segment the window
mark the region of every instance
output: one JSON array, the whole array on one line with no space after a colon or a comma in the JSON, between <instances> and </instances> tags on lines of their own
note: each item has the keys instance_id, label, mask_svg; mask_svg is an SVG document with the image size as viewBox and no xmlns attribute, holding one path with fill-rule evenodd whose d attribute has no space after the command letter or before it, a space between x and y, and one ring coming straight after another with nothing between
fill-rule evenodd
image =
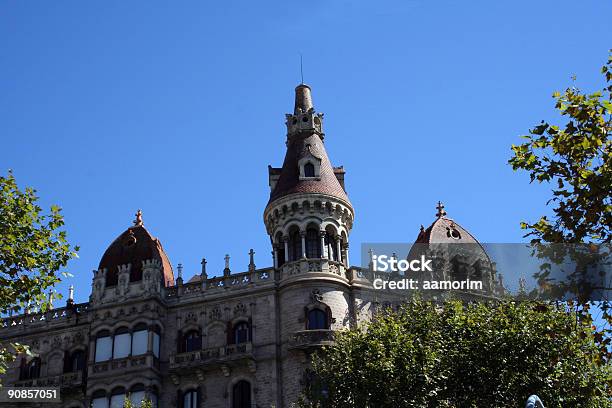
<instances>
[{"instance_id":1,"label":"window","mask_svg":"<svg viewBox=\"0 0 612 408\"><path fill-rule=\"evenodd\" d=\"M309 162L304 165L304 176L307 177L315 177L315 166L311 163Z\"/></svg>"},{"instance_id":2,"label":"window","mask_svg":"<svg viewBox=\"0 0 612 408\"><path fill-rule=\"evenodd\" d=\"M65 373L82 371L85 367L85 352L82 350L77 350L71 354L67 352L65 355L66 360L65 362L64 371Z\"/></svg>"},{"instance_id":3,"label":"window","mask_svg":"<svg viewBox=\"0 0 612 408\"><path fill-rule=\"evenodd\" d=\"M319 233L316 229L312 228L308 228L306 236L306 246L307 258L315 259L316 258L321 258L320 241Z\"/></svg>"},{"instance_id":4,"label":"window","mask_svg":"<svg viewBox=\"0 0 612 408\"><path fill-rule=\"evenodd\" d=\"M132 387L129 393L129 398L132 404L136 407L140 407L142 401L146 398L144 386L141 384L139 384Z\"/></svg>"},{"instance_id":5,"label":"window","mask_svg":"<svg viewBox=\"0 0 612 408\"><path fill-rule=\"evenodd\" d=\"M126 396L123 388L119 388L114 390L113 389L110 400L110 408L123 408Z\"/></svg>"},{"instance_id":6,"label":"window","mask_svg":"<svg viewBox=\"0 0 612 408\"><path fill-rule=\"evenodd\" d=\"M240 322L235 326L234 333L234 340L235 344L237 344L244 343L249 341L249 327L248 323L244 322Z\"/></svg>"},{"instance_id":7,"label":"window","mask_svg":"<svg viewBox=\"0 0 612 408\"><path fill-rule=\"evenodd\" d=\"M307 323L308 323L307 330L320 330L329 328L327 320L327 313L320 309L313 309L308 312L308 316Z\"/></svg>"},{"instance_id":8,"label":"window","mask_svg":"<svg viewBox=\"0 0 612 408\"><path fill-rule=\"evenodd\" d=\"M92 398L92 408L108 408L109 401L104 391L100 390L93 393Z\"/></svg>"},{"instance_id":9,"label":"window","mask_svg":"<svg viewBox=\"0 0 612 408\"><path fill-rule=\"evenodd\" d=\"M185 335L184 340L184 351L187 352L199 350L202 348L201 337L199 332L195 330L192 330Z\"/></svg>"},{"instance_id":10,"label":"window","mask_svg":"<svg viewBox=\"0 0 612 408\"><path fill-rule=\"evenodd\" d=\"M113 359L125 358L129 356L131 351L131 336L127 329L118 329L114 336L113 349Z\"/></svg>"},{"instance_id":11,"label":"window","mask_svg":"<svg viewBox=\"0 0 612 408\"><path fill-rule=\"evenodd\" d=\"M103 332L98 335L96 340L95 361L96 362L106 361L111 359L112 355L112 339L108 332Z\"/></svg>"},{"instance_id":12,"label":"window","mask_svg":"<svg viewBox=\"0 0 612 408\"><path fill-rule=\"evenodd\" d=\"M251 387L249 381L242 380L233 385L232 396L232 408L251 408Z\"/></svg>"},{"instance_id":13,"label":"window","mask_svg":"<svg viewBox=\"0 0 612 408\"><path fill-rule=\"evenodd\" d=\"M159 358L160 354L160 334L156 331L154 331L153 334L153 353L156 358Z\"/></svg>"},{"instance_id":14,"label":"window","mask_svg":"<svg viewBox=\"0 0 612 408\"><path fill-rule=\"evenodd\" d=\"M156 392L150 392L148 397L151 402L151 404L152 408L157 408L158 406L158 397Z\"/></svg>"},{"instance_id":15,"label":"window","mask_svg":"<svg viewBox=\"0 0 612 408\"><path fill-rule=\"evenodd\" d=\"M338 261L340 260L337 251L337 244L336 237L331 235L328 231L325 237L325 241L328 251L328 255L329 259L334 261Z\"/></svg>"},{"instance_id":16,"label":"window","mask_svg":"<svg viewBox=\"0 0 612 408\"><path fill-rule=\"evenodd\" d=\"M145 325L141 326L137 326L134 331L132 335L132 355L141 355L147 353L148 349L148 331Z\"/></svg>"},{"instance_id":17,"label":"window","mask_svg":"<svg viewBox=\"0 0 612 408\"><path fill-rule=\"evenodd\" d=\"M185 393L183 397L183 404L182 408L197 408L198 398L198 394L196 390L192 390L185 392Z\"/></svg>"},{"instance_id":18,"label":"window","mask_svg":"<svg viewBox=\"0 0 612 408\"><path fill-rule=\"evenodd\" d=\"M41 362L39 357L37 357L28 362L27 362L25 358L21 360L20 376L20 380L29 380L39 378L40 374L40 370Z\"/></svg>"},{"instance_id":19,"label":"window","mask_svg":"<svg viewBox=\"0 0 612 408\"><path fill-rule=\"evenodd\" d=\"M293 261L299 260L302 256L301 251L302 250L301 243L301 238L298 230L294 229L290 236L289 244L290 260Z\"/></svg>"}]
</instances>

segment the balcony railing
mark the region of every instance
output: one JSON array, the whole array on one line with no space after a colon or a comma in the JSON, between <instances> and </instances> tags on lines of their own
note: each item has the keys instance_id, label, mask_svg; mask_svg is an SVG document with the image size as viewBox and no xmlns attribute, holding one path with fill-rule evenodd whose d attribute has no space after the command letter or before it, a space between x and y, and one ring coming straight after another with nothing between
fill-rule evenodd
<instances>
[{"instance_id":1,"label":"balcony railing","mask_svg":"<svg viewBox=\"0 0 612 408\"><path fill-rule=\"evenodd\" d=\"M124 357L126 358L116 359L94 363L92 369L92 373L95 374L107 372L117 370L123 370L134 367L142 367L147 366L147 359L151 354L143 354L143 355ZM158 366L158 360L155 358L153 358L154 362L153 362L156 367Z\"/></svg>"},{"instance_id":2,"label":"balcony railing","mask_svg":"<svg viewBox=\"0 0 612 408\"><path fill-rule=\"evenodd\" d=\"M68 373L59 375L43 377L35 379L17 381L14 385L16 387L54 387L69 388L81 386L83 383L83 372L79 371L79 372Z\"/></svg>"},{"instance_id":3,"label":"balcony railing","mask_svg":"<svg viewBox=\"0 0 612 408\"><path fill-rule=\"evenodd\" d=\"M302 259L286 263L281 266L282 275L282 279L287 279L297 275L320 272L327 273L343 278L347 278L347 271L345 266L343 263L326 259Z\"/></svg>"},{"instance_id":4,"label":"balcony railing","mask_svg":"<svg viewBox=\"0 0 612 408\"><path fill-rule=\"evenodd\" d=\"M179 368L194 367L215 362L227 360L240 357L248 356L252 355L252 343L248 342L249 343L244 343L194 351L175 354L170 356L170 369Z\"/></svg>"},{"instance_id":5,"label":"balcony railing","mask_svg":"<svg viewBox=\"0 0 612 408\"><path fill-rule=\"evenodd\" d=\"M331 330L306 330L297 332L289 339L289 348L300 349L325 346L333 344L334 338L334 332Z\"/></svg>"}]
</instances>

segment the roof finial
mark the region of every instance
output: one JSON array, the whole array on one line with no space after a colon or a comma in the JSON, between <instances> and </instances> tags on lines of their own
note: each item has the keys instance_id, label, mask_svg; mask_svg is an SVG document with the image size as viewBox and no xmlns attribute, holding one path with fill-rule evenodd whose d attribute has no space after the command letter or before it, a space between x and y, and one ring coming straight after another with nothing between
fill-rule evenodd
<instances>
[{"instance_id":1,"label":"roof finial","mask_svg":"<svg viewBox=\"0 0 612 408\"><path fill-rule=\"evenodd\" d=\"M137 213L135 214L136 218L133 222L135 226L143 226L142 213L141 209L138 209Z\"/></svg>"},{"instance_id":2,"label":"roof finial","mask_svg":"<svg viewBox=\"0 0 612 408\"><path fill-rule=\"evenodd\" d=\"M224 274L225 276L229 276L231 272L230 267L230 255L228 254L226 254L224 258L225 262Z\"/></svg>"},{"instance_id":3,"label":"roof finial","mask_svg":"<svg viewBox=\"0 0 612 408\"><path fill-rule=\"evenodd\" d=\"M248 266L248 270L250 271L254 271L256 268L254 261L254 255L255 253L253 249L251 248L249 252L249 257L250 261Z\"/></svg>"},{"instance_id":4,"label":"roof finial","mask_svg":"<svg viewBox=\"0 0 612 408\"><path fill-rule=\"evenodd\" d=\"M443 205L441 201L438 201L438 206L437 204L436 208L438 211L436 215L438 218L442 218L443 217L447 214L445 210L444 211L445 206Z\"/></svg>"},{"instance_id":5,"label":"roof finial","mask_svg":"<svg viewBox=\"0 0 612 408\"><path fill-rule=\"evenodd\" d=\"M304 84L303 67L303 60L301 52L300 54L300 66L301 80L301 84Z\"/></svg>"}]
</instances>

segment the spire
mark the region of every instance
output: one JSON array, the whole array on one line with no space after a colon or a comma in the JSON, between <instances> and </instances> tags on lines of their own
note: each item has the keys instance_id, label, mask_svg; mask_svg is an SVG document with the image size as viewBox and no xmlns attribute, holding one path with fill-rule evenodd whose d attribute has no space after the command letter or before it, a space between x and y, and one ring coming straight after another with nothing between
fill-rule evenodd
<instances>
[{"instance_id":1,"label":"spire","mask_svg":"<svg viewBox=\"0 0 612 408\"><path fill-rule=\"evenodd\" d=\"M299 84L295 89L295 97L294 114L303 113L307 112L313 108L311 93L311 89L308 85L304 84Z\"/></svg>"},{"instance_id":2,"label":"spire","mask_svg":"<svg viewBox=\"0 0 612 408\"><path fill-rule=\"evenodd\" d=\"M286 114L287 136L287 148L284 162L282 168L269 168L271 192L270 202L287 195L295 193L314 193L330 195L349 203L349 201L343 186L344 178L344 169L333 167L324 148L323 114L315 112L312 104L311 89L308 85L300 84L295 89L295 114Z\"/></svg>"},{"instance_id":3,"label":"spire","mask_svg":"<svg viewBox=\"0 0 612 408\"><path fill-rule=\"evenodd\" d=\"M447 215L446 211L444 210L445 206L443 205L441 201L438 201L438 205L436 207L437 211L438 210L436 215L439 219Z\"/></svg>"}]
</instances>

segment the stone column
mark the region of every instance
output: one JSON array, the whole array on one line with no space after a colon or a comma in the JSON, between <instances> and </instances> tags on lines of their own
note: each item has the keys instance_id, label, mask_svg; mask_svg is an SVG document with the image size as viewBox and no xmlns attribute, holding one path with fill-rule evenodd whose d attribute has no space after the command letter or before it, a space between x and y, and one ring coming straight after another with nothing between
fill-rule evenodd
<instances>
[{"instance_id":1,"label":"stone column","mask_svg":"<svg viewBox=\"0 0 612 408\"><path fill-rule=\"evenodd\" d=\"M272 253L273 255L273 260L274 268L277 269L278 267L279 262L278 261L278 253L277 244L274 244Z\"/></svg>"},{"instance_id":2,"label":"stone column","mask_svg":"<svg viewBox=\"0 0 612 408\"><path fill-rule=\"evenodd\" d=\"M304 259L307 257L306 250L306 231L300 231L301 242L302 252L302 259Z\"/></svg>"},{"instance_id":3,"label":"stone column","mask_svg":"<svg viewBox=\"0 0 612 408\"><path fill-rule=\"evenodd\" d=\"M350 267L349 256L349 244L347 241L344 245L345 252L344 257L345 266L348 268Z\"/></svg>"},{"instance_id":4,"label":"stone column","mask_svg":"<svg viewBox=\"0 0 612 408\"><path fill-rule=\"evenodd\" d=\"M148 330L147 347L147 352L153 354L153 329L151 326Z\"/></svg>"},{"instance_id":5,"label":"stone column","mask_svg":"<svg viewBox=\"0 0 612 408\"><path fill-rule=\"evenodd\" d=\"M320 231L321 245L321 258L327 258L326 253L326 247L325 240L326 232L324 231Z\"/></svg>"},{"instance_id":6,"label":"stone column","mask_svg":"<svg viewBox=\"0 0 612 408\"><path fill-rule=\"evenodd\" d=\"M339 262L342 262L341 242L341 241L339 237L337 237L336 240L336 254L337 259L335 259Z\"/></svg>"},{"instance_id":7,"label":"stone column","mask_svg":"<svg viewBox=\"0 0 612 408\"><path fill-rule=\"evenodd\" d=\"M288 244L289 238L288 236L283 236L283 240L285 253L285 263L289 261L289 248Z\"/></svg>"}]
</instances>

